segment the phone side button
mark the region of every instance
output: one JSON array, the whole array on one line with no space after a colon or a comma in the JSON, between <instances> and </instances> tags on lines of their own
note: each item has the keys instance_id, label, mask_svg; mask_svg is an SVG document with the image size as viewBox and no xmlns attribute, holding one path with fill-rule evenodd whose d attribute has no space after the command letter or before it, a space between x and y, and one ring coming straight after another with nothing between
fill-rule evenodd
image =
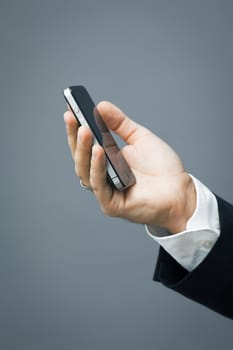
<instances>
[{"instance_id":1,"label":"phone side button","mask_svg":"<svg viewBox=\"0 0 233 350\"><path fill-rule=\"evenodd\" d=\"M113 168L112 167L109 161L107 159L106 166L108 173L111 178L112 179L116 177L117 177L117 175Z\"/></svg>"},{"instance_id":2,"label":"phone side button","mask_svg":"<svg viewBox=\"0 0 233 350\"><path fill-rule=\"evenodd\" d=\"M79 110L78 114L76 111L78 119L81 125L89 126L88 125L88 124L82 114L80 110Z\"/></svg>"}]
</instances>

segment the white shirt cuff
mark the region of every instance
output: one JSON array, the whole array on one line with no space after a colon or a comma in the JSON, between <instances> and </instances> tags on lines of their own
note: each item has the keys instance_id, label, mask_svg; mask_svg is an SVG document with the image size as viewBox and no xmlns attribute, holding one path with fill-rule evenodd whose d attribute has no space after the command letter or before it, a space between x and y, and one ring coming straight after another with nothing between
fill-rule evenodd
<instances>
[{"instance_id":1,"label":"white shirt cuff","mask_svg":"<svg viewBox=\"0 0 233 350\"><path fill-rule=\"evenodd\" d=\"M197 205L192 217L188 220L185 231L176 234L172 234L160 227L152 225L146 225L146 229L150 237L151 237L156 241L182 266L189 271L191 271L197 267L201 263L211 250L220 235L220 229L218 207L216 198L210 190L197 179L191 175L194 182L197 196Z\"/></svg>"}]
</instances>

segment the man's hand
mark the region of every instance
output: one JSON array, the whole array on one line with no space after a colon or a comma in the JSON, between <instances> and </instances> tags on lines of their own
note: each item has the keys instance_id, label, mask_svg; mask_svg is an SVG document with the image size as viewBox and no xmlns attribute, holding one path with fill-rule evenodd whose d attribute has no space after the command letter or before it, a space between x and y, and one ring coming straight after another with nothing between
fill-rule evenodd
<instances>
[{"instance_id":1,"label":"man's hand","mask_svg":"<svg viewBox=\"0 0 233 350\"><path fill-rule=\"evenodd\" d=\"M93 192L102 210L106 215L124 218L137 223L161 226L174 233L184 230L187 222L193 213L196 205L196 197L195 188L192 179L185 171L181 161L175 152L162 140L147 129L128 118L121 110L109 102L100 102L97 107L102 118L108 127L122 138L127 145L121 150L136 178L136 184L123 192L116 191L108 182L106 178L105 158L103 148L98 145L92 145L92 135L90 129L83 126L79 126L71 111L65 112L64 117L69 145L75 165L76 173L84 184L93 188Z\"/></svg>"}]
</instances>

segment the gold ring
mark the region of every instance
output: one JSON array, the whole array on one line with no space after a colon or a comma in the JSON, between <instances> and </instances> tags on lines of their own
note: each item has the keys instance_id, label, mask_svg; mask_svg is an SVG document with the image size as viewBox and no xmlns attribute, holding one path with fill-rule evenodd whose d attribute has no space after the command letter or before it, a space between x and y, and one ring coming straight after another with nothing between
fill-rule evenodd
<instances>
[{"instance_id":1,"label":"gold ring","mask_svg":"<svg viewBox=\"0 0 233 350\"><path fill-rule=\"evenodd\" d=\"M93 188L90 186L85 185L80 178L80 186L85 189L89 191L93 192Z\"/></svg>"}]
</instances>

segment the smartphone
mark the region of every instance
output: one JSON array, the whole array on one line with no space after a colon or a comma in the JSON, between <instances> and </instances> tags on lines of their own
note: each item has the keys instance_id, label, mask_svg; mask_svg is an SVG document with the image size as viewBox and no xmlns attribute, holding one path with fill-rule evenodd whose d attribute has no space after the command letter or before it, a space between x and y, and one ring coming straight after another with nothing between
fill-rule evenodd
<instances>
[{"instance_id":1,"label":"smartphone","mask_svg":"<svg viewBox=\"0 0 233 350\"><path fill-rule=\"evenodd\" d=\"M64 96L73 113L80 125L87 125L91 130L94 137L94 143L100 144L103 148L105 152L107 176L108 180L117 190L122 191L133 185L136 181L135 177L125 159L121 151L109 130L104 122L88 92L84 86L70 86L64 90Z\"/></svg>"}]
</instances>

